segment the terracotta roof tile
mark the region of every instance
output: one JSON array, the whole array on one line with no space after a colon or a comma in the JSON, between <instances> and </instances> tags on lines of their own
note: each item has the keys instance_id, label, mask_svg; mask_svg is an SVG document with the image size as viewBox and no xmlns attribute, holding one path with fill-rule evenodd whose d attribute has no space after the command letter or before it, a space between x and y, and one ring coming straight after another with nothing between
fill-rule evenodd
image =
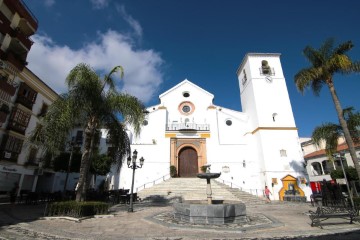
<instances>
[{"instance_id":1,"label":"terracotta roof tile","mask_svg":"<svg viewBox=\"0 0 360 240\"><path fill-rule=\"evenodd\" d=\"M316 151L308 154L304 156L304 159L307 159L320 156L325 155L325 149L321 149L321 150ZM348 145L345 143L338 145L337 148L337 152L341 151L348 150ZM356 149L357 148L360 147L360 144L355 144Z\"/></svg>"}]
</instances>

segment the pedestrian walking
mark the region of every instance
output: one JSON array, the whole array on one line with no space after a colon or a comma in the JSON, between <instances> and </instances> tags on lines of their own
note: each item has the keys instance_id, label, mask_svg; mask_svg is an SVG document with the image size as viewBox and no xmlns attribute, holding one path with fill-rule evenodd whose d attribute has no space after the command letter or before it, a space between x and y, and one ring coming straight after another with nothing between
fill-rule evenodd
<instances>
[{"instance_id":1,"label":"pedestrian walking","mask_svg":"<svg viewBox=\"0 0 360 240\"><path fill-rule=\"evenodd\" d=\"M265 186L265 190L264 191L266 198L266 202L269 203L271 202L270 198L270 194L272 194L268 188L269 187Z\"/></svg>"}]
</instances>

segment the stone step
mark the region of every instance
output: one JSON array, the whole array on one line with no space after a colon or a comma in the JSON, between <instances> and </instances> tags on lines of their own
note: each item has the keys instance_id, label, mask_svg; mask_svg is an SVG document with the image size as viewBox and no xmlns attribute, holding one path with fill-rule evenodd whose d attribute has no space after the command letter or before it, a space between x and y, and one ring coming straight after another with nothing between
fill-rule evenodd
<instances>
[{"instance_id":1,"label":"stone step","mask_svg":"<svg viewBox=\"0 0 360 240\"><path fill-rule=\"evenodd\" d=\"M151 196L159 196L163 198L181 198L185 200L206 200L207 196L206 193L206 189L207 185L205 179L191 178L172 178L160 183L155 185L149 188L144 189L138 192L138 196L142 199L145 199ZM216 200L242 201L248 205L255 205L262 204L266 201L258 197L242 191L238 189L233 189L224 184L222 184L216 181L212 180L211 182L212 194L213 199Z\"/></svg>"},{"instance_id":2,"label":"stone step","mask_svg":"<svg viewBox=\"0 0 360 240\"><path fill-rule=\"evenodd\" d=\"M218 185L224 187L224 188L229 190L232 194L236 196L240 199L247 205L255 205L264 204L266 203L266 199L263 197L259 197L243 191L237 188L232 188L225 184L218 182L215 183Z\"/></svg>"}]
</instances>

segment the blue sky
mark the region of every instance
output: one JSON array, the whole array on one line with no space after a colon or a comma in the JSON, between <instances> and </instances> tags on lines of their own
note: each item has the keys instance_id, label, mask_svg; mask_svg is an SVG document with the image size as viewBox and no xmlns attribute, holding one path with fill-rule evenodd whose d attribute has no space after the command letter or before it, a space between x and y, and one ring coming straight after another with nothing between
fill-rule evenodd
<instances>
[{"instance_id":1,"label":"blue sky","mask_svg":"<svg viewBox=\"0 0 360 240\"><path fill-rule=\"evenodd\" d=\"M308 45L318 48L325 39L333 36L338 43L350 40L356 45L350 53L353 60L360 60L360 32L357 26L360 21L360 2L351 0L336 1L332 0L275 1L197 0L79 0L23 0L39 20L39 28L37 34L32 37L34 44L28 57L29 68L59 93L66 91L64 80L70 69L80 62L86 62L99 72L106 72L116 65L122 65L125 69L125 76L120 83L120 89L138 97L148 106L158 104L158 95L172 87L186 78L215 95L214 104L236 110L241 110L238 81L235 73L245 54L250 52L281 53L281 60L300 137L309 137L314 127L324 122L337 122L337 116L328 90L325 86L317 98L309 90L303 96L298 92L294 84L294 76L300 69L310 66L301 51ZM359 91L360 87L360 74L344 76L335 76L335 86L343 107L353 106L360 111Z\"/></svg>"}]
</instances>

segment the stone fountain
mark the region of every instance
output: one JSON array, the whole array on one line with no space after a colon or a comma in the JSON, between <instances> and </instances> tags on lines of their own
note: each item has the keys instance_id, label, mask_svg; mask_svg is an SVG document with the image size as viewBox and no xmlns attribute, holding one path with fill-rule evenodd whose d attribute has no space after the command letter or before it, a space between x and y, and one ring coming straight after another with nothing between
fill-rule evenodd
<instances>
[{"instance_id":1,"label":"stone fountain","mask_svg":"<svg viewBox=\"0 0 360 240\"><path fill-rule=\"evenodd\" d=\"M210 167L208 164L206 173L200 173L196 176L202 179L206 179L207 183L207 187L206 191L207 197L207 203L202 201L186 201L183 203L175 203L174 206L175 211L174 214L174 218L181 221L189 222L195 224L215 224L219 225L229 223L243 223L247 222L246 211L246 207L244 203L240 202L230 201L232 202L212 200L212 196L211 183L211 179L215 179L219 177L222 173L210 173L209 168Z\"/></svg>"}]
</instances>

